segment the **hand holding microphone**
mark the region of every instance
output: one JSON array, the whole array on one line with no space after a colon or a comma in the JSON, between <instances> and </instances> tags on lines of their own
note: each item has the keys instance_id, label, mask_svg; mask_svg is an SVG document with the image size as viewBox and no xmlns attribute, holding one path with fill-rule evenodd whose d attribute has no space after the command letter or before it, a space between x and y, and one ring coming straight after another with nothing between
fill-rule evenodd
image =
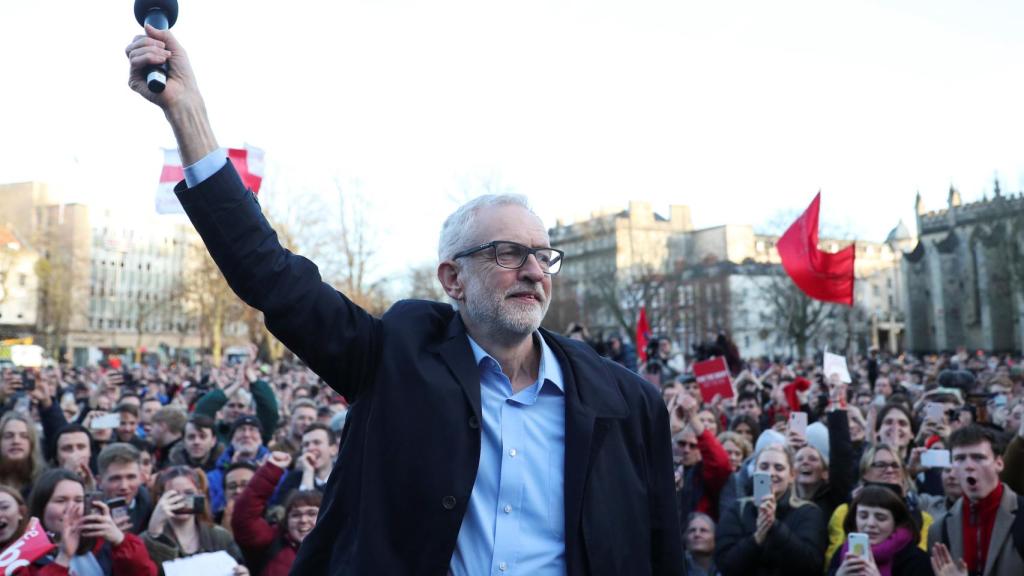
<instances>
[{"instance_id":1,"label":"hand holding microphone","mask_svg":"<svg viewBox=\"0 0 1024 576\"><path fill-rule=\"evenodd\" d=\"M130 62L129 75L130 88L161 108L175 135L182 161L186 165L193 164L218 148L217 142L209 123L205 107L186 53L169 29L162 30L153 25L153 20L161 25L159 11L167 22L168 27L175 22L177 15L177 0L136 0L135 11L138 20L145 25L145 34L136 36L124 51ZM160 67L158 74L153 74L153 67Z\"/></svg>"},{"instance_id":2,"label":"hand holding microphone","mask_svg":"<svg viewBox=\"0 0 1024 576\"><path fill-rule=\"evenodd\" d=\"M176 0L136 0L134 7L135 19L144 27L148 25L158 30L166 30L173 26L177 18L178 8ZM168 69L167 63L148 67L146 74L146 80L149 90L155 93L162 92L166 86Z\"/></svg>"}]
</instances>

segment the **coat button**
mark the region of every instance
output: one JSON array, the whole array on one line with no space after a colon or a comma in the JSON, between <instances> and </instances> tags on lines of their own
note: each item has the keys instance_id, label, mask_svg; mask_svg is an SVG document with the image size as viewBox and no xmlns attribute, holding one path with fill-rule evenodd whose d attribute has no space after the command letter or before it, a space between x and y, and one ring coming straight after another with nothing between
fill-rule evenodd
<instances>
[{"instance_id":1,"label":"coat button","mask_svg":"<svg viewBox=\"0 0 1024 576\"><path fill-rule=\"evenodd\" d=\"M474 415L469 418L468 424L471 429L478 429L480 424L478 418Z\"/></svg>"},{"instance_id":2,"label":"coat button","mask_svg":"<svg viewBox=\"0 0 1024 576\"><path fill-rule=\"evenodd\" d=\"M445 510L451 510L455 508L456 504L456 500L454 496L449 495L442 498L442 505Z\"/></svg>"}]
</instances>

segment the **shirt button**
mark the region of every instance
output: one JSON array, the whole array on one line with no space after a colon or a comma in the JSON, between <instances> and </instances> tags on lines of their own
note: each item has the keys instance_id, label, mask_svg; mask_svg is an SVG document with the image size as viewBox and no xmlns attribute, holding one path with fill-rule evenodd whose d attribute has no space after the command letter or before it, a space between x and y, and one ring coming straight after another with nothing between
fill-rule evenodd
<instances>
[{"instance_id":1,"label":"shirt button","mask_svg":"<svg viewBox=\"0 0 1024 576\"><path fill-rule=\"evenodd\" d=\"M479 427L479 422L478 418L474 415L469 418L468 424L471 429L478 429Z\"/></svg>"},{"instance_id":2,"label":"shirt button","mask_svg":"<svg viewBox=\"0 0 1024 576\"><path fill-rule=\"evenodd\" d=\"M512 506L510 505L505 505L505 506L503 509L506 514L508 514L512 512Z\"/></svg>"},{"instance_id":3,"label":"shirt button","mask_svg":"<svg viewBox=\"0 0 1024 576\"><path fill-rule=\"evenodd\" d=\"M442 498L442 507L447 510L453 510L456 504L456 500L454 496L449 495Z\"/></svg>"},{"instance_id":4,"label":"shirt button","mask_svg":"<svg viewBox=\"0 0 1024 576\"><path fill-rule=\"evenodd\" d=\"M513 448L509 450L509 453L510 457L514 458L517 454L517 450L514 448Z\"/></svg>"},{"instance_id":5,"label":"shirt button","mask_svg":"<svg viewBox=\"0 0 1024 576\"><path fill-rule=\"evenodd\" d=\"M504 572L507 571L508 567L507 563L503 562L501 562L498 567L500 571Z\"/></svg>"}]
</instances>

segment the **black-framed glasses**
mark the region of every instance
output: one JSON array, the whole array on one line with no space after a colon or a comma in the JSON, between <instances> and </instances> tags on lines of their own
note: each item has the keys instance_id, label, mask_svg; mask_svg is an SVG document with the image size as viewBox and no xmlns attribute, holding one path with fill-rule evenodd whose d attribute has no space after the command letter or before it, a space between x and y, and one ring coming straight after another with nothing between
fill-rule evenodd
<instances>
[{"instance_id":1,"label":"black-framed glasses","mask_svg":"<svg viewBox=\"0 0 1024 576\"><path fill-rule=\"evenodd\" d=\"M564 256L564 252L553 248L532 248L512 241L492 241L457 253L451 258L454 260L475 254L484 250L493 248L495 261L499 267L510 269L518 269L522 267L530 255L534 255L542 270L549 275L554 275L559 272Z\"/></svg>"}]
</instances>

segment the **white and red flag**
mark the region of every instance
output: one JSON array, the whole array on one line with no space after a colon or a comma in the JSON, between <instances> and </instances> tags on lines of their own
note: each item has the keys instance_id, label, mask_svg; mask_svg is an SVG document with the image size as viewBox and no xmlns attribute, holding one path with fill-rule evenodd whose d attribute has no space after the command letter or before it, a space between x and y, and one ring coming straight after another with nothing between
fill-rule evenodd
<instances>
[{"instance_id":1,"label":"white and red flag","mask_svg":"<svg viewBox=\"0 0 1024 576\"><path fill-rule=\"evenodd\" d=\"M184 179L184 171L178 151L174 149L163 149L164 162L156 195L156 211L160 214L185 214L174 192L174 188L178 182ZM228 156L242 180L244 185L254 194L258 194L263 177L264 167L264 153L262 149L247 145L243 148L233 148L227 150Z\"/></svg>"}]
</instances>

